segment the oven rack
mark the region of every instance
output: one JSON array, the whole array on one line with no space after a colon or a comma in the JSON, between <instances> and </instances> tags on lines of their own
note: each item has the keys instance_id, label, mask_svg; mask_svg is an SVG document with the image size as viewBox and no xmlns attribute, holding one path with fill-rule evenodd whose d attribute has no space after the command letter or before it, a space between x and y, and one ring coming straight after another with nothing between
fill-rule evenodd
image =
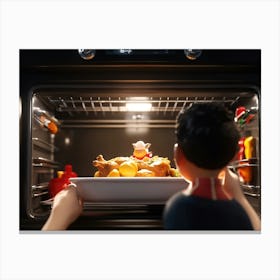
<instances>
[{"instance_id":1,"label":"oven rack","mask_svg":"<svg viewBox=\"0 0 280 280\"><path fill-rule=\"evenodd\" d=\"M44 196L48 194L49 194L48 187L49 183L47 182L41 182L40 184L36 185L32 185L31 189L32 191L32 197L34 198Z\"/></svg>"},{"instance_id":2,"label":"oven rack","mask_svg":"<svg viewBox=\"0 0 280 280\"><path fill-rule=\"evenodd\" d=\"M59 150L56 146L45 141L39 138L35 137L34 138L33 136L32 141L34 145L43 149L47 151L57 151Z\"/></svg>"},{"instance_id":3,"label":"oven rack","mask_svg":"<svg viewBox=\"0 0 280 280\"><path fill-rule=\"evenodd\" d=\"M61 167L61 163L55 161L40 157L36 157L38 158L32 158L32 166L34 167L41 168L54 169L60 167Z\"/></svg>"},{"instance_id":4,"label":"oven rack","mask_svg":"<svg viewBox=\"0 0 280 280\"><path fill-rule=\"evenodd\" d=\"M128 112L129 110L127 104L147 103L151 104L150 112L154 112L166 114L167 113L177 113L191 103L222 102L232 107L240 98L240 96L205 96L201 97L197 96L193 97L138 97L140 98L133 97L97 96L93 97L91 96L87 97L77 96L66 96L61 97L53 96L43 96L44 101L54 106L56 112L61 113L67 113L72 116L77 113L84 113L86 117L91 112L96 114L100 112L104 114L112 112Z\"/></svg>"},{"instance_id":5,"label":"oven rack","mask_svg":"<svg viewBox=\"0 0 280 280\"><path fill-rule=\"evenodd\" d=\"M258 186L247 184L241 184L241 187L244 193L244 194L254 197L260 197L260 190L261 190L260 186Z\"/></svg>"},{"instance_id":6,"label":"oven rack","mask_svg":"<svg viewBox=\"0 0 280 280\"><path fill-rule=\"evenodd\" d=\"M247 167L251 167L255 169L259 169L259 159L257 158L248 158L250 159L246 159L238 160L231 163L233 164L228 165L228 169L229 168L238 175L238 169L241 168ZM260 197L261 186L256 183L257 184L245 183L241 182L240 184L244 194L254 197ZM260 182L260 178L256 179L258 183L259 180Z\"/></svg>"},{"instance_id":7,"label":"oven rack","mask_svg":"<svg viewBox=\"0 0 280 280\"><path fill-rule=\"evenodd\" d=\"M34 192L32 193L32 197L36 198L34 197L40 197L46 195L50 194L49 193L48 191L43 191L45 192Z\"/></svg>"},{"instance_id":8,"label":"oven rack","mask_svg":"<svg viewBox=\"0 0 280 280\"><path fill-rule=\"evenodd\" d=\"M110 215L125 214L145 214L149 213L152 209L157 208L163 207L163 204L154 204L136 203L132 203L100 202L91 202L85 201L83 204L83 211L82 216L97 216L97 217ZM54 199L52 198L48 198L50 199L42 200L40 203L41 205L46 206L52 207L52 206Z\"/></svg>"},{"instance_id":9,"label":"oven rack","mask_svg":"<svg viewBox=\"0 0 280 280\"><path fill-rule=\"evenodd\" d=\"M47 190L48 188L48 186L49 182L42 182L38 185L33 185L32 188L33 191L40 191Z\"/></svg>"}]
</instances>

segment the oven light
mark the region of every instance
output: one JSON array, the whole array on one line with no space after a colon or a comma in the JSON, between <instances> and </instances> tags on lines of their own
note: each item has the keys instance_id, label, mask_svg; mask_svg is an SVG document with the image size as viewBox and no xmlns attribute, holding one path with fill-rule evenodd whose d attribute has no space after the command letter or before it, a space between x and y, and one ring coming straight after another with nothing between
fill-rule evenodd
<instances>
[{"instance_id":1,"label":"oven light","mask_svg":"<svg viewBox=\"0 0 280 280\"><path fill-rule=\"evenodd\" d=\"M127 111L139 112L140 111L150 111L152 107L152 104L150 103L142 103L138 102L136 103L126 103L126 107Z\"/></svg>"},{"instance_id":2,"label":"oven light","mask_svg":"<svg viewBox=\"0 0 280 280\"><path fill-rule=\"evenodd\" d=\"M64 141L66 146L69 145L70 145L70 138L68 137L66 137Z\"/></svg>"}]
</instances>

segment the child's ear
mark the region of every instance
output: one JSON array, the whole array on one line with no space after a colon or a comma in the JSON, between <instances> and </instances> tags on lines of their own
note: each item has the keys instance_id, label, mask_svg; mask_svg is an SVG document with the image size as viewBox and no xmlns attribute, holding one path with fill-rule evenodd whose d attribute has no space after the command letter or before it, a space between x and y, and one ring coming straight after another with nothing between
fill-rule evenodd
<instances>
[{"instance_id":1,"label":"child's ear","mask_svg":"<svg viewBox=\"0 0 280 280\"><path fill-rule=\"evenodd\" d=\"M174 160L176 164L177 162L179 157L178 153L179 155L179 149L180 149L178 145L178 144L177 142L174 146Z\"/></svg>"},{"instance_id":2,"label":"child's ear","mask_svg":"<svg viewBox=\"0 0 280 280\"><path fill-rule=\"evenodd\" d=\"M175 154L178 147L178 143L175 143L174 146L174 154Z\"/></svg>"},{"instance_id":3,"label":"child's ear","mask_svg":"<svg viewBox=\"0 0 280 280\"><path fill-rule=\"evenodd\" d=\"M182 150L179 146L177 142L174 146L174 159L177 164L182 162L182 161L186 162L184 161L186 160L184 154Z\"/></svg>"},{"instance_id":4,"label":"child's ear","mask_svg":"<svg viewBox=\"0 0 280 280\"><path fill-rule=\"evenodd\" d=\"M190 171L191 173L192 168L191 164L188 162L183 152L183 151L178 144L175 144L174 147L174 159L176 166L176 167L184 178L187 180L191 180Z\"/></svg>"}]
</instances>

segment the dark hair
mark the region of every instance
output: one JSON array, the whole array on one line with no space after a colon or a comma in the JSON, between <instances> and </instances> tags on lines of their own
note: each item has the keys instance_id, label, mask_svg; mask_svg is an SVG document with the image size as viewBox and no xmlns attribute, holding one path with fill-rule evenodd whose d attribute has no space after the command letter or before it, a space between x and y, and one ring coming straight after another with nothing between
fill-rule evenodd
<instances>
[{"instance_id":1,"label":"dark hair","mask_svg":"<svg viewBox=\"0 0 280 280\"><path fill-rule=\"evenodd\" d=\"M182 149L186 158L197 166L206 169L220 169L226 166L238 150L238 143L240 136L238 129L233 120L233 113L228 110L223 104L206 102L208 103L197 103L190 106L179 114L177 120L176 134L179 147Z\"/></svg>"}]
</instances>

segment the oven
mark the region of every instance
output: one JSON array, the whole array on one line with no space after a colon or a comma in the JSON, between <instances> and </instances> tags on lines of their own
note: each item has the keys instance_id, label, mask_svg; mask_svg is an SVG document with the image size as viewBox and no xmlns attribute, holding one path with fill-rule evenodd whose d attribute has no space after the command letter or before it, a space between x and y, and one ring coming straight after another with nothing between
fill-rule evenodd
<instances>
[{"instance_id":1,"label":"oven","mask_svg":"<svg viewBox=\"0 0 280 280\"><path fill-rule=\"evenodd\" d=\"M78 177L94 178L97 169L91 164L100 153L106 160L119 156L131 156L133 152L132 144L140 140L151 144L150 150L156 155L169 159L172 168L176 168L173 158L173 147L176 141L174 132L176 117L181 110L193 103L204 102L223 102L235 115L243 140L251 137L254 142L254 156L240 158L228 167L240 175L243 190L248 199L259 215L261 214L261 182L260 133L261 123L260 66L261 54L260 50L82 50L20 50L20 219L19 224L20 230L40 230L50 213L52 198L50 191L50 184L69 164ZM80 218L69 227L74 230L162 230L162 215L165 199L155 202L149 200L134 198L132 193L123 200L110 199L110 192L106 201L85 201L83 213ZM139 195L149 196L142 181L143 190Z\"/></svg>"}]
</instances>

